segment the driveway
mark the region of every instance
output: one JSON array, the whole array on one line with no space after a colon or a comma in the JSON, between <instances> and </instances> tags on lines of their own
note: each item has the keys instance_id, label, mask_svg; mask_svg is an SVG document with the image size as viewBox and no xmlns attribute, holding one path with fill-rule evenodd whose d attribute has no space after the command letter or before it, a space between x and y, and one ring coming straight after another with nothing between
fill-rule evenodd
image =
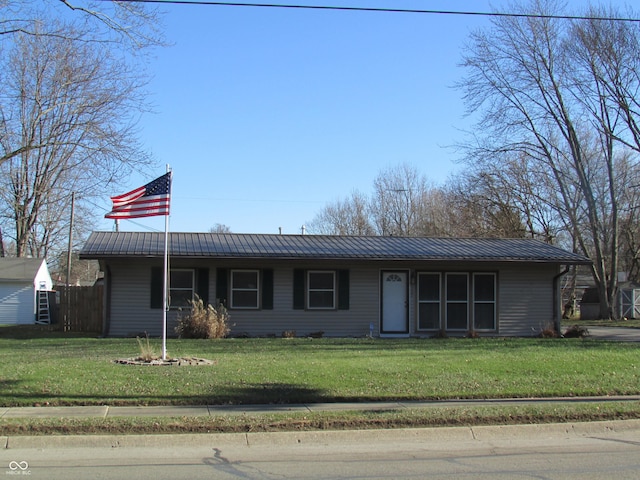
<instances>
[{"instance_id":1,"label":"driveway","mask_svg":"<svg viewBox=\"0 0 640 480\"><path fill-rule=\"evenodd\" d=\"M633 328L607 327L594 326L592 327L587 327L591 338L616 341L640 342L640 329Z\"/></svg>"}]
</instances>

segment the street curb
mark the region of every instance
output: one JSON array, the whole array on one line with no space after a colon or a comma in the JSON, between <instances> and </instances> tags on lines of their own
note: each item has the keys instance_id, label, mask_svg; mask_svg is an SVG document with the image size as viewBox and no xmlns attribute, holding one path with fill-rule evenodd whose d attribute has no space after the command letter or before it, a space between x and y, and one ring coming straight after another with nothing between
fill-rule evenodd
<instances>
[{"instance_id":1,"label":"street curb","mask_svg":"<svg viewBox=\"0 0 640 480\"><path fill-rule=\"evenodd\" d=\"M576 437L585 437L597 435L603 436L618 432L640 430L640 420L634 419L632 420L622 420L568 423L563 424L504 425L471 427L474 434L474 438L478 440L485 440L491 438L505 438L509 437L514 438L521 436L525 430L527 436L538 436L549 437L553 436Z\"/></svg>"},{"instance_id":2,"label":"street curb","mask_svg":"<svg viewBox=\"0 0 640 480\"><path fill-rule=\"evenodd\" d=\"M204 434L119 435L24 436L8 437L0 437L4 449L105 448L155 448L192 445L201 447L208 444L213 448L221 446L234 447L254 447L312 445L337 445L364 442L368 444L393 442L402 443L442 443L450 441L484 441L494 439L515 439L521 436L543 438L558 437L567 438L574 437L605 436L626 431L640 430L640 420L621 420L613 421L576 423L461 427L446 427L407 429L320 431L299 432Z\"/></svg>"}]
</instances>

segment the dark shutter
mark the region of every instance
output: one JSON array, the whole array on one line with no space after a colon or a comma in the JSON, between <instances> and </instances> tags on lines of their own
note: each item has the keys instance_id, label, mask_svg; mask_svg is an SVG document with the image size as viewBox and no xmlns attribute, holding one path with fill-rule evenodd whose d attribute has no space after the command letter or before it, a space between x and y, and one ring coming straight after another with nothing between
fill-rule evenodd
<instances>
[{"instance_id":1,"label":"dark shutter","mask_svg":"<svg viewBox=\"0 0 640 480\"><path fill-rule=\"evenodd\" d=\"M305 270L301 269L294 269L293 274L293 309L305 309Z\"/></svg>"},{"instance_id":2,"label":"dark shutter","mask_svg":"<svg viewBox=\"0 0 640 480\"><path fill-rule=\"evenodd\" d=\"M196 293L200 298L203 302L205 306L209 303L209 268L198 268L197 271L197 280Z\"/></svg>"},{"instance_id":3,"label":"dark shutter","mask_svg":"<svg viewBox=\"0 0 640 480\"><path fill-rule=\"evenodd\" d=\"M261 271L262 275L262 309L269 310L273 310L273 295L274 291L273 278L273 269L265 269Z\"/></svg>"},{"instance_id":4,"label":"dark shutter","mask_svg":"<svg viewBox=\"0 0 640 480\"><path fill-rule=\"evenodd\" d=\"M150 308L155 309L162 309L163 291L163 267L152 267L151 270L150 293Z\"/></svg>"},{"instance_id":5,"label":"dark shutter","mask_svg":"<svg viewBox=\"0 0 640 480\"><path fill-rule=\"evenodd\" d=\"M349 270L338 270L338 310L348 310L350 307L350 289L349 274Z\"/></svg>"},{"instance_id":6,"label":"dark shutter","mask_svg":"<svg viewBox=\"0 0 640 480\"><path fill-rule=\"evenodd\" d=\"M228 307L227 297L228 295L228 270L223 268L218 268L216 275L216 298L219 302Z\"/></svg>"}]
</instances>

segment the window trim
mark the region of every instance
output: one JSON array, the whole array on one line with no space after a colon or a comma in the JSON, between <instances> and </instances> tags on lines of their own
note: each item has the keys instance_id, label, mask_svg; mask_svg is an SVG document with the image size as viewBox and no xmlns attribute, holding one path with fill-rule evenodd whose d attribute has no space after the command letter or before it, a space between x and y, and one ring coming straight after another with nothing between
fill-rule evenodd
<instances>
[{"instance_id":1,"label":"window trim","mask_svg":"<svg viewBox=\"0 0 640 480\"><path fill-rule=\"evenodd\" d=\"M470 315L469 309L470 301L469 272L445 272L445 324L446 331L469 331ZM466 280L466 300L449 300L449 291L448 278L451 276L464 276ZM449 311L448 307L453 304L460 305L464 304L466 307L466 323L464 327L460 328L451 328L449 325Z\"/></svg>"},{"instance_id":2,"label":"window trim","mask_svg":"<svg viewBox=\"0 0 640 480\"><path fill-rule=\"evenodd\" d=\"M196 290L196 268L169 268L168 296L169 310L187 309L191 309L190 305L187 302L187 305L172 305L171 298L172 300L172 291L191 291L191 299L192 303L195 298ZM174 287L171 281L171 274L174 272L191 272L191 288L178 288Z\"/></svg>"},{"instance_id":3,"label":"window trim","mask_svg":"<svg viewBox=\"0 0 640 480\"><path fill-rule=\"evenodd\" d=\"M497 274L494 272L473 272L472 308L473 326L474 331L495 331L497 328ZM493 301L485 300L476 300L475 296L476 278L478 276L492 276L493 280ZM489 304L493 305L493 328L478 328L476 325L476 305L487 305Z\"/></svg>"},{"instance_id":4,"label":"window trim","mask_svg":"<svg viewBox=\"0 0 640 480\"><path fill-rule=\"evenodd\" d=\"M495 271L444 271L416 270L415 275L415 303L416 309L413 317L415 324L415 332L431 332L439 330L454 332L472 331L483 332L497 332L499 328L499 272ZM421 301L419 296L421 277L431 275L439 277L440 301L431 300ZM420 308L422 304L435 304L439 302L439 328L420 328ZM448 277L454 275L466 276L467 294L467 300L449 300ZM466 315L467 319L466 328L450 328L449 323L448 308L449 304L467 304ZM493 300L476 300L476 289L478 276L490 276L493 280ZM493 305L493 322L491 328L477 328L476 323L476 305Z\"/></svg>"},{"instance_id":5,"label":"window trim","mask_svg":"<svg viewBox=\"0 0 640 480\"><path fill-rule=\"evenodd\" d=\"M336 302L337 290L337 270L307 270L306 275L306 305L308 310L336 310L337 308ZM311 276L314 274L331 274L332 278L332 289L320 288L311 288ZM311 292L331 292L332 306L316 306L312 305L311 296Z\"/></svg>"},{"instance_id":6,"label":"window trim","mask_svg":"<svg viewBox=\"0 0 640 480\"><path fill-rule=\"evenodd\" d=\"M230 269L230 279L229 292L230 300L229 307L230 309L245 310L256 310L260 309L261 303L261 273L259 269ZM256 277L256 288L238 288L234 287L234 273L255 273ZM235 292L256 292L256 302L255 306L236 306L234 300Z\"/></svg>"},{"instance_id":7,"label":"window trim","mask_svg":"<svg viewBox=\"0 0 640 480\"><path fill-rule=\"evenodd\" d=\"M442 295L443 291L442 284L442 272L417 272L417 290L416 295L418 306L416 324L416 331L436 331L442 329ZM420 289L420 282L422 276L435 276L438 280L438 300L421 300L419 295ZM420 328L420 308L422 304L427 304L431 305L436 304L438 305L438 325L434 328Z\"/></svg>"}]
</instances>

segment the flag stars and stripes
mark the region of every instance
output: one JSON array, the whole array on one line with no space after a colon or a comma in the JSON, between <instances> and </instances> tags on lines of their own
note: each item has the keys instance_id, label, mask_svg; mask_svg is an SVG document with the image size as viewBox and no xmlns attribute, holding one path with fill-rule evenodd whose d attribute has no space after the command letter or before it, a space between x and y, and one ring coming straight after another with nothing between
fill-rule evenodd
<instances>
[{"instance_id":1,"label":"flag stars and stripes","mask_svg":"<svg viewBox=\"0 0 640 480\"><path fill-rule=\"evenodd\" d=\"M115 219L138 218L152 216L169 215L170 205L171 177L171 171L143 186L121 195L115 196L111 198L113 204L112 211L105 215L105 218Z\"/></svg>"}]
</instances>

